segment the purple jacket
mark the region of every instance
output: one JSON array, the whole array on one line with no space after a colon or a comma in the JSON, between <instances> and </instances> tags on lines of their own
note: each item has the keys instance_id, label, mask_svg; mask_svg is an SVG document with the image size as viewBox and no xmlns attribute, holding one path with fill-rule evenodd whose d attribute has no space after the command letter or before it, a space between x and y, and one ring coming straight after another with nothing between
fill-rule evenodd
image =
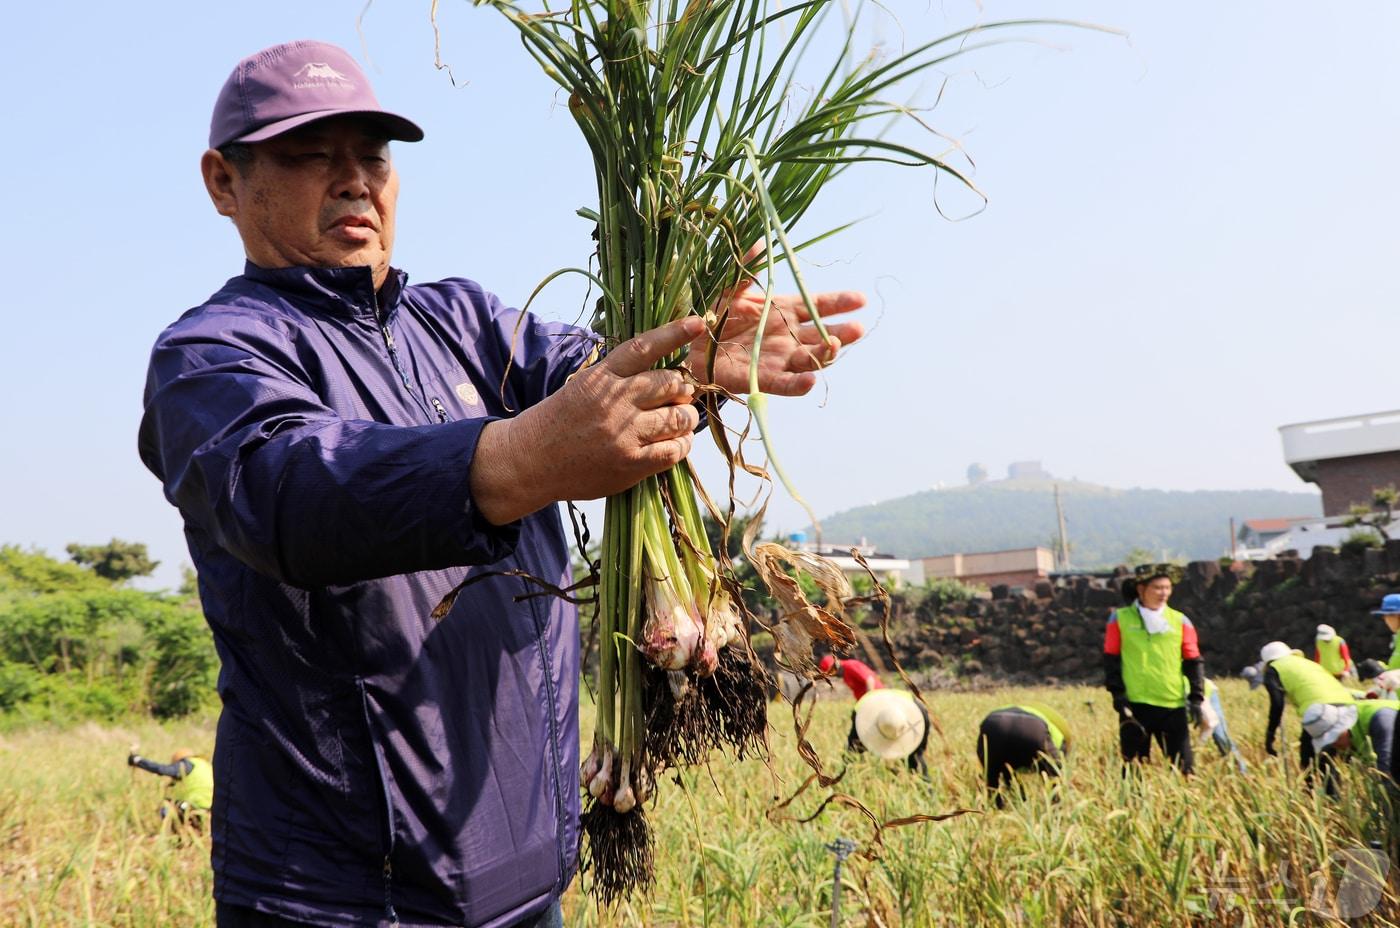
<instances>
[{"instance_id":1,"label":"purple jacket","mask_svg":"<svg viewBox=\"0 0 1400 928\"><path fill-rule=\"evenodd\" d=\"M565 586L570 571L567 542L556 506L499 529L478 516L470 493L468 471L483 425L527 407L557 389L593 347L586 332L523 315L461 278L411 288L397 270L377 295L368 268L263 270L252 264L158 336L149 367L139 452L183 517L203 605L222 662L213 813L214 896L223 901L318 925L507 925L541 910L567 886L575 866L578 821L577 616L572 607L550 596L515 600L535 588L516 576L491 576L466 588L440 623L429 612L470 572L519 571Z\"/></svg>"}]
</instances>

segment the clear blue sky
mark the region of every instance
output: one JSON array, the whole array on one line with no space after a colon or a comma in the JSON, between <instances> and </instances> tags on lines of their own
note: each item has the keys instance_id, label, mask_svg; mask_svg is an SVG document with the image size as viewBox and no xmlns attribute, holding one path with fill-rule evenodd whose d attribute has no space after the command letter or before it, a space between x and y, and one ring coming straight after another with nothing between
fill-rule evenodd
<instances>
[{"instance_id":1,"label":"clear blue sky","mask_svg":"<svg viewBox=\"0 0 1400 928\"><path fill-rule=\"evenodd\" d=\"M847 174L812 225L869 215L860 227L811 253L808 274L815 286L862 288L871 294L870 337L829 374L814 398L775 406L776 435L788 469L819 515L960 481L973 460L1000 476L1009 460L1040 459L1054 474L1123 487L1306 489L1281 462L1279 424L1397 407L1395 384L1400 59L1394 53L1400 7L1384 1L1335 6L1267 3L895 2L883 39L914 41L984 19L1050 15L1122 27L1130 38L1046 30L1053 47L1024 46L959 64L931 121L970 151L989 207L975 218L950 223L933 209L931 175L881 169ZM157 580L172 586L186 557L178 517L134 453L147 350L159 330L242 268L235 230L212 211L197 173L213 99L236 59L264 46L301 37L339 42L366 61L382 102L422 123L428 140L394 150L403 179L396 263L417 280L468 275L517 304L548 271L586 259L589 228L573 211L594 201L589 160L565 109L496 13L443 0L444 55L457 82L436 69L428 0L378 0L356 28L364 0L244 0L236 5L19 3L10 10L0 47L8 140L2 149L9 218L0 237L13 269L4 309L0 540L61 552L67 541L143 540L164 563ZM574 319L578 298L561 289L540 304L546 315ZM795 530L806 520L781 497L770 508L770 526Z\"/></svg>"}]
</instances>

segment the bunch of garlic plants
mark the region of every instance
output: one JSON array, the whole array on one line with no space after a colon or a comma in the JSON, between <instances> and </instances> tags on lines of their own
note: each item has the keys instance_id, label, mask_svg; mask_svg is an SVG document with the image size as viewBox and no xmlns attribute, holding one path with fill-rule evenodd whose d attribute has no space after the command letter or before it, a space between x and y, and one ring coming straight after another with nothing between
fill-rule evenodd
<instances>
[{"instance_id":1,"label":"bunch of garlic plants","mask_svg":"<svg viewBox=\"0 0 1400 928\"><path fill-rule=\"evenodd\" d=\"M515 25L525 48L563 89L594 159L599 205L579 212L596 222L599 315L594 325L611 345L688 314L704 314L713 336L707 370L728 320L725 297L738 283L758 276L766 284L762 314L753 332L747 403L780 478L767 436L765 399L757 379L777 263L787 263L814 326L826 334L795 261L800 248L839 230L824 230L795 247L788 235L827 183L856 163L874 161L927 167L972 184L942 158L886 138L883 130L903 116L919 121L917 112L893 100L900 84L1025 23L997 23L955 33L882 58L855 54L849 19L834 49L816 38L837 0L808 0L781 7L762 0L581 0L528 12L509 0L475 0L500 11ZM739 754L764 749L764 693L747 658L737 597L707 544L691 470L684 464L606 501L599 600L600 653L595 741L581 773L591 801L584 818L594 890L606 903L651 880L650 840L643 809L660 767L700 758L710 746L727 744ZM786 597L776 633L787 666L811 674L813 639L842 650L854 640L841 614L844 591L839 582L827 591L825 607ZM784 567L803 563L770 550L753 559L765 579L783 586ZM725 450L714 394L705 398L712 426ZM829 57L817 67L810 60L821 48Z\"/></svg>"}]
</instances>

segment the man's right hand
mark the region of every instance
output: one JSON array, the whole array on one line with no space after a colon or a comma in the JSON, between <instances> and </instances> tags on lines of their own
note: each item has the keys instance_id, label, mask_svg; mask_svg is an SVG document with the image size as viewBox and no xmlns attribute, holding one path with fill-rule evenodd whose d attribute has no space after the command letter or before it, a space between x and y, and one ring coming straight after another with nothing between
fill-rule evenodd
<instances>
[{"instance_id":1,"label":"man's right hand","mask_svg":"<svg viewBox=\"0 0 1400 928\"><path fill-rule=\"evenodd\" d=\"M600 498L626 490L648 476L664 471L688 456L699 419L693 404L695 388L679 370L652 370L656 363L701 335L703 321L693 315L639 335L613 348L601 362L578 372L563 388L515 417L491 422L483 429L470 470L471 491L477 509L491 524L504 525L558 501Z\"/></svg>"}]
</instances>

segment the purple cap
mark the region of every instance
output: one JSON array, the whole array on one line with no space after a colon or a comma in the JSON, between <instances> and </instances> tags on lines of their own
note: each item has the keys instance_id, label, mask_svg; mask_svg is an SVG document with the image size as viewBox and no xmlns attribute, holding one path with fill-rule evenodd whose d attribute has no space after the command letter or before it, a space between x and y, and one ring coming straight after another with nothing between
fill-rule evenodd
<instances>
[{"instance_id":1,"label":"purple cap","mask_svg":"<svg viewBox=\"0 0 1400 928\"><path fill-rule=\"evenodd\" d=\"M408 119L381 109L366 76L350 55L335 45L311 41L298 41L270 47L242 60L235 68L217 97L211 122L209 146L215 149L231 142L260 142L316 120L339 115L361 115L377 123L391 140L420 141L424 131Z\"/></svg>"}]
</instances>

